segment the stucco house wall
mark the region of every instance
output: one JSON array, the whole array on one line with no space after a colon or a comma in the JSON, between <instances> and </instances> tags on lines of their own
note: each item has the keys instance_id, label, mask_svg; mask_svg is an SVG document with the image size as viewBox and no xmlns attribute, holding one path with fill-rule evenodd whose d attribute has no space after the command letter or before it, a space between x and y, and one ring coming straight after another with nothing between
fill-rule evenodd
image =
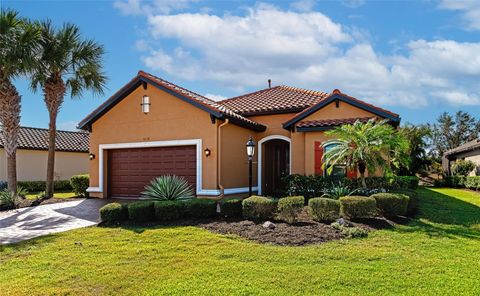
<instances>
[{"instance_id":1,"label":"stucco house wall","mask_svg":"<svg viewBox=\"0 0 480 296\"><path fill-rule=\"evenodd\" d=\"M480 148L476 150L460 153L456 155L456 159L463 159L468 160L474 162L477 166L476 170L472 171L469 176L480 176ZM456 161L452 160L454 161L450 161L450 167Z\"/></svg>"},{"instance_id":2,"label":"stucco house wall","mask_svg":"<svg viewBox=\"0 0 480 296\"><path fill-rule=\"evenodd\" d=\"M46 179L47 151L37 150L31 150L19 149L17 152L17 176L19 181L43 181ZM55 163L54 176L55 180L68 180L73 175L89 173L89 153L67 152L56 151L55 156ZM6 180L7 176L6 161L6 157L4 149L0 148L0 180Z\"/></svg>"}]
</instances>

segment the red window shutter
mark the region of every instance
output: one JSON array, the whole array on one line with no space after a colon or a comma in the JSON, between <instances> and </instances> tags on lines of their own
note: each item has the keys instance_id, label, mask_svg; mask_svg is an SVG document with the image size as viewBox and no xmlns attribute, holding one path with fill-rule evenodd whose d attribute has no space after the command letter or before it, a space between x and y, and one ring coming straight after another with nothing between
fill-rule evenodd
<instances>
[{"instance_id":1,"label":"red window shutter","mask_svg":"<svg viewBox=\"0 0 480 296\"><path fill-rule=\"evenodd\" d=\"M352 179L357 178L357 171L356 167L354 168L348 168L347 171L347 178Z\"/></svg>"},{"instance_id":2,"label":"red window shutter","mask_svg":"<svg viewBox=\"0 0 480 296\"><path fill-rule=\"evenodd\" d=\"M315 141L314 144L314 151L315 171L315 175L323 175L322 161L323 153L323 148L320 141Z\"/></svg>"}]
</instances>

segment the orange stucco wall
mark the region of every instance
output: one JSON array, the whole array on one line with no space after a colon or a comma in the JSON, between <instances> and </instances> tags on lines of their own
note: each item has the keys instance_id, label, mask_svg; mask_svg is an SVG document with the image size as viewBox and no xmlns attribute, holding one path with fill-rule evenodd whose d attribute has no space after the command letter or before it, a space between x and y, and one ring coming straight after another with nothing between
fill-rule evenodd
<instances>
[{"instance_id":1,"label":"orange stucco wall","mask_svg":"<svg viewBox=\"0 0 480 296\"><path fill-rule=\"evenodd\" d=\"M325 106L321 109L303 119L302 121L312 120L331 119L342 119L360 117L372 117L376 116L374 114L354 106L344 102L340 101L339 103L339 107L337 108L334 102L329 104Z\"/></svg>"},{"instance_id":2,"label":"orange stucco wall","mask_svg":"<svg viewBox=\"0 0 480 296\"><path fill-rule=\"evenodd\" d=\"M139 87L96 121L92 126L92 133L90 139L90 149L92 153L99 155L99 144L106 144L160 141L202 139L202 151L207 147L213 152L208 158L202 153L203 184L202 189L216 189L217 177L216 173L217 155L217 123L213 124L208 113L150 85L146 90ZM90 161L90 187L99 187L99 158ZM145 95L149 95L151 104L149 114L143 114L141 110L141 99ZM93 196L106 197L107 170L105 161L104 170L104 193L92 193Z\"/></svg>"}]
</instances>

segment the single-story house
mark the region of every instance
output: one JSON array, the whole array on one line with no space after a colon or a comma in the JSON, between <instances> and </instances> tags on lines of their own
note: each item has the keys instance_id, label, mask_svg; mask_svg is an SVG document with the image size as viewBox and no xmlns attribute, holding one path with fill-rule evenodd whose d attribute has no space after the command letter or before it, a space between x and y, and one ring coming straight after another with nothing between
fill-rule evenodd
<instances>
[{"instance_id":1,"label":"single-story house","mask_svg":"<svg viewBox=\"0 0 480 296\"><path fill-rule=\"evenodd\" d=\"M245 146L250 136L257 143L256 152L253 160L255 165L253 176L254 190L261 194L272 195L280 188L282 176L292 173L305 174L324 174L321 161L324 150L329 148L328 143L335 144L334 139L329 139L323 132L336 126L358 120L365 121L371 118L386 119L396 126L401 122L399 115L344 94L339 90L328 93L287 86L276 86L217 102L153 75L141 72L78 124L80 128L90 132L90 195L98 197L137 197L149 181L158 175L171 174L182 176L195 188L197 196L215 196L248 192L248 159ZM356 171L348 172L340 166L333 171L353 177L357 175Z\"/></svg>"},{"instance_id":2,"label":"single-story house","mask_svg":"<svg viewBox=\"0 0 480 296\"><path fill-rule=\"evenodd\" d=\"M442 164L443 168L447 175L451 175L451 165L457 160L469 160L477 164L477 169L470 173L471 176L480 176L480 138L468 142L453 149L446 151L443 156L442 160Z\"/></svg>"},{"instance_id":3,"label":"single-story house","mask_svg":"<svg viewBox=\"0 0 480 296\"><path fill-rule=\"evenodd\" d=\"M17 155L17 177L19 181L45 181L46 177L48 148L48 130L46 129L27 127L21 127L19 133ZM78 174L83 174L88 172L89 158L89 133L82 131L78 132L68 131L57 131L54 175L56 180L68 180L72 176ZM3 148L4 142L3 134L0 130L0 180L6 181L7 177L7 171L6 154Z\"/></svg>"}]
</instances>

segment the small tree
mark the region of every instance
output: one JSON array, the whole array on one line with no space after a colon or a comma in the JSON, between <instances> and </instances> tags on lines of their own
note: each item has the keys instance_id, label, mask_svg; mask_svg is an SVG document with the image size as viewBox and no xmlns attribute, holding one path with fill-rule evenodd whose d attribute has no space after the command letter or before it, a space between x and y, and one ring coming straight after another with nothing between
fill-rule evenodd
<instances>
[{"instance_id":1,"label":"small tree","mask_svg":"<svg viewBox=\"0 0 480 296\"><path fill-rule=\"evenodd\" d=\"M466 176L468 176L472 171L476 169L476 165L474 162L467 160L456 160L454 164L452 164L452 171L453 175Z\"/></svg>"},{"instance_id":2,"label":"small tree","mask_svg":"<svg viewBox=\"0 0 480 296\"><path fill-rule=\"evenodd\" d=\"M331 173L334 165L339 164L343 164L352 169L358 169L361 177L362 187L366 189L365 174L366 171L373 175L378 168L383 168L385 173L392 173L391 167L397 168L401 166L408 166L409 162L409 144L405 137L385 121L375 122L373 119L364 124L357 120L354 124L346 124L326 132L326 135L331 136L339 143L323 155L324 165L328 167L327 171Z\"/></svg>"},{"instance_id":3,"label":"small tree","mask_svg":"<svg viewBox=\"0 0 480 296\"><path fill-rule=\"evenodd\" d=\"M103 93L106 78L102 71L104 50L102 46L91 40L83 40L80 34L80 30L77 26L70 24L65 24L61 29L57 30L52 26L50 21L41 23L41 36L40 43L41 51L37 65L32 74L31 85L34 90L42 88L44 95L44 100L49 113L49 137L48 142L49 146L47 163L46 198L53 197L53 189L57 115L62 105L66 93L70 93L71 97L80 97L84 91L89 90L99 94Z\"/></svg>"},{"instance_id":4,"label":"small tree","mask_svg":"<svg viewBox=\"0 0 480 296\"><path fill-rule=\"evenodd\" d=\"M20 126L21 97L13 83L14 80L20 76L27 74L35 65L34 57L37 49L39 33L38 29L29 21L19 17L16 11L2 9L0 12L0 119L1 129L4 139L4 149L6 153L7 163L7 172L8 190L15 193L17 189L16 152L18 144L18 134Z\"/></svg>"}]
</instances>

